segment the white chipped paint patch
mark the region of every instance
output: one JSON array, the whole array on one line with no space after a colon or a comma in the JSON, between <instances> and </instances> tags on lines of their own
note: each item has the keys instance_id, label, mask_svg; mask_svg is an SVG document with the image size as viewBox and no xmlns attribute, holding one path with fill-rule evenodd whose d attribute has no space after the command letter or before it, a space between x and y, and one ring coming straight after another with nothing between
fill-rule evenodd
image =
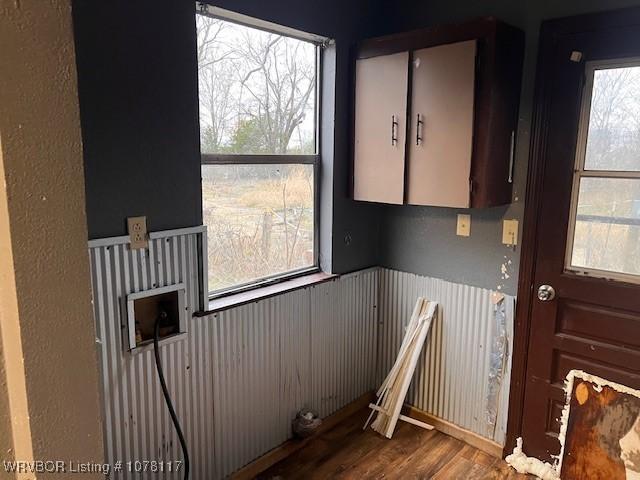
<instances>
[{"instance_id":1,"label":"white chipped paint patch","mask_svg":"<svg viewBox=\"0 0 640 480\"><path fill-rule=\"evenodd\" d=\"M508 274L508 269L506 264L502 264L501 266L501 270L502 278L505 279L509 279L510 277L509 272Z\"/></svg>"},{"instance_id":2,"label":"white chipped paint patch","mask_svg":"<svg viewBox=\"0 0 640 480\"><path fill-rule=\"evenodd\" d=\"M560 477L556 467L546 462L543 462L537 458L529 457L522 451L522 438L518 438L516 445L512 453L505 458L506 463L516 470L519 473L533 475L542 480L559 480Z\"/></svg>"},{"instance_id":3,"label":"white chipped paint patch","mask_svg":"<svg viewBox=\"0 0 640 480\"><path fill-rule=\"evenodd\" d=\"M640 480L640 414L636 420L632 428L619 442L621 449L621 458L625 464L626 476L626 480Z\"/></svg>"}]
</instances>

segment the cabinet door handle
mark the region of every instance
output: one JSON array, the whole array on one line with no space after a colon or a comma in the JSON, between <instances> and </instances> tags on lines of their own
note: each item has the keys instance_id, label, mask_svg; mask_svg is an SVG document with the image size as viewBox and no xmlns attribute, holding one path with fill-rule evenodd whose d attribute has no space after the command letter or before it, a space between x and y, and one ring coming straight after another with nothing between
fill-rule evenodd
<instances>
[{"instance_id":1,"label":"cabinet door handle","mask_svg":"<svg viewBox=\"0 0 640 480\"><path fill-rule=\"evenodd\" d=\"M421 120L421 116L418 112L417 116L416 133L416 145L419 146L422 142L423 140L421 134L421 129L423 124L424 124L423 120Z\"/></svg>"},{"instance_id":2,"label":"cabinet door handle","mask_svg":"<svg viewBox=\"0 0 640 480\"><path fill-rule=\"evenodd\" d=\"M508 182L513 184L514 155L515 157L515 130L512 130L511 134L510 143L509 163Z\"/></svg>"},{"instance_id":3,"label":"cabinet door handle","mask_svg":"<svg viewBox=\"0 0 640 480\"><path fill-rule=\"evenodd\" d=\"M396 146L398 141L396 134L398 125L395 115L392 115L391 132L391 144L392 146Z\"/></svg>"}]
</instances>

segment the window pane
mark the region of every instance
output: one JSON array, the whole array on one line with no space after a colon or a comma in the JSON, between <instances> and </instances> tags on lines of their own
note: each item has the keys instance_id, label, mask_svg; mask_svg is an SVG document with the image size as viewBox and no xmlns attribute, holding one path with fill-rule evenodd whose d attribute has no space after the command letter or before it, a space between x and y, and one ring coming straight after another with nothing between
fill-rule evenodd
<instances>
[{"instance_id":1,"label":"window pane","mask_svg":"<svg viewBox=\"0 0 640 480\"><path fill-rule=\"evenodd\" d=\"M197 29L201 149L203 153L238 154L315 154L316 48L312 43L294 39L198 14L196 18Z\"/></svg>"},{"instance_id":2,"label":"window pane","mask_svg":"<svg viewBox=\"0 0 640 480\"><path fill-rule=\"evenodd\" d=\"M314 219L313 204L314 194L313 165L202 165L203 220L208 229L208 262L210 291L217 291L289 271L314 265Z\"/></svg>"},{"instance_id":3,"label":"window pane","mask_svg":"<svg viewBox=\"0 0 640 480\"><path fill-rule=\"evenodd\" d=\"M595 71L588 131L588 136L585 161L585 170L613 170L640 171L640 66L631 67L604 69Z\"/></svg>"},{"instance_id":4,"label":"window pane","mask_svg":"<svg viewBox=\"0 0 640 480\"><path fill-rule=\"evenodd\" d=\"M640 275L640 179L581 178L571 266Z\"/></svg>"}]
</instances>

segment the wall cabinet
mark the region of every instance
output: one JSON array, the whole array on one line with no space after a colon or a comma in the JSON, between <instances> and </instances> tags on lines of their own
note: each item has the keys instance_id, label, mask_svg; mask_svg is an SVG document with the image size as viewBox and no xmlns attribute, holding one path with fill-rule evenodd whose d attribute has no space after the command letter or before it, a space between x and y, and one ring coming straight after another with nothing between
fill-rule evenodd
<instances>
[{"instance_id":1,"label":"wall cabinet","mask_svg":"<svg viewBox=\"0 0 640 480\"><path fill-rule=\"evenodd\" d=\"M368 40L360 44L356 53L353 132L353 197L357 200L387 203L469 208L478 208L510 203L515 136L520 89L524 40L523 32L491 18L485 18L463 24L416 31Z\"/></svg>"}]
</instances>

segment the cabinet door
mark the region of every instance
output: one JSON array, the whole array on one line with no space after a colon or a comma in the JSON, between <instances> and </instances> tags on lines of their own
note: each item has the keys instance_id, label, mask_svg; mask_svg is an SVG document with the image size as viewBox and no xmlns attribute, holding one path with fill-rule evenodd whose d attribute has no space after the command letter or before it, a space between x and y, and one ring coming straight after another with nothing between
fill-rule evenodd
<instances>
[{"instance_id":1,"label":"cabinet door","mask_svg":"<svg viewBox=\"0 0 640 480\"><path fill-rule=\"evenodd\" d=\"M410 204L469 208L470 202L470 173L473 137L476 41L472 40L414 51L412 66L411 128L409 142L407 199Z\"/></svg>"},{"instance_id":2,"label":"cabinet door","mask_svg":"<svg viewBox=\"0 0 640 480\"><path fill-rule=\"evenodd\" d=\"M402 204L404 196L405 147L409 53L404 52L396 54L356 60L356 82L354 148L354 198L358 200Z\"/></svg>"}]
</instances>

